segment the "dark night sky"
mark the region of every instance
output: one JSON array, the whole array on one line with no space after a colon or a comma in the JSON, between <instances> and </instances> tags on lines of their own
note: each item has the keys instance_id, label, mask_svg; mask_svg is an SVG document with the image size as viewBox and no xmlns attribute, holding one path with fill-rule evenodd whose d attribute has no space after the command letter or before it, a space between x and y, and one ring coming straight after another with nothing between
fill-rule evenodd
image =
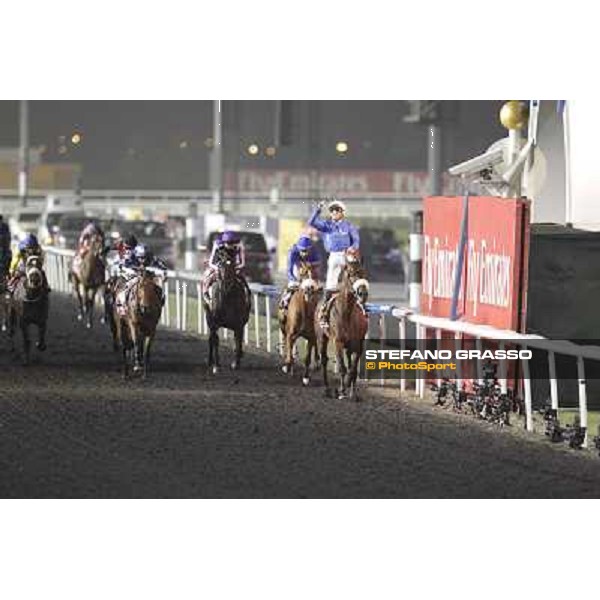
<instances>
[{"instance_id":1,"label":"dark night sky","mask_svg":"<svg viewBox=\"0 0 600 600\"><path fill-rule=\"evenodd\" d=\"M161 188L206 189L209 151L203 142L212 134L212 101L35 101L30 103L30 129L31 145L46 145L45 161L80 162L83 166L83 186L89 188ZM224 101L223 105L225 162L227 168L380 168L400 170L426 170L426 131L424 127L403 123L402 118L408 111L404 101L301 101L295 104L295 135L294 146L280 149L275 157L251 157L244 151L253 141L263 148L272 141L275 104L271 101ZM444 139L445 167L483 151L495 140L506 135L498 120L498 112L503 101L460 101L456 119L446 127ZM0 146L18 146L18 102L0 100ZM84 136L80 147L70 146L66 155L58 155L59 135L71 135L76 130ZM350 149L346 156L340 156L334 151L337 140L347 141ZM184 139L188 147L179 147Z\"/></svg>"}]
</instances>

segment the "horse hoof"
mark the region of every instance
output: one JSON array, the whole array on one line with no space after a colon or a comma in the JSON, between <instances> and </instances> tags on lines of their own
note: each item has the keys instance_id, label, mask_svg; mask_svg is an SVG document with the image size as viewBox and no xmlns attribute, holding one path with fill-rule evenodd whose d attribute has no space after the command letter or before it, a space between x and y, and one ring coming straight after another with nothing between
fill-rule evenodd
<instances>
[{"instance_id":1,"label":"horse hoof","mask_svg":"<svg viewBox=\"0 0 600 600\"><path fill-rule=\"evenodd\" d=\"M77 316L77 320L80 321L82 321L83 317L81 314L78 314Z\"/></svg>"},{"instance_id":2,"label":"horse hoof","mask_svg":"<svg viewBox=\"0 0 600 600\"><path fill-rule=\"evenodd\" d=\"M289 365L285 364L281 367L282 372L286 374L288 374L290 372L290 368Z\"/></svg>"},{"instance_id":3,"label":"horse hoof","mask_svg":"<svg viewBox=\"0 0 600 600\"><path fill-rule=\"evenodd\" d=\"M230 366L232 371L233 369L234 371L239 369L239 364L235 361L233 361Z\"/></svg>"},{"instance_id":4,"label":"horse hoof","mask_svg":"<svg viewBox=\"0 0 600 600\"><path fill-rule=\"evenodd\" d=\"M303 377L302 380L302 385L306 387L307 386L310 384L310 378L308 377Z\"/></svg>"},{"instance_id":5,"label":"horse hoof","mask_svg":"<svg viewBox=\"0 0 600 600\"><path fill-rule=\"evenodd\" d=\"M86 322L86 327L87 329L91 329L92 328L92 324L88 322L87 324Z\"/></svg>"},{"instance_id":6,"label":"horse hoof","mask_svg":"<svg viewBox=\"0 0 600 600\"><path fill-rule=\"evenodd\" d=\"M219 369L219 367L215 365L215 366L212 367L212 374L215 375L218 373Z\"/></svg>"},{"instance_id":7,"label":"horse hoof","mask_svg":"<svg viewBox=\"0 0 600 600\"><path fill-rule=\"evenodd\" d=\"M36 346L39 351L45 351L47 347L45 343L41 343L40 342L36 343Z\"/></svg>"}]
</instances>

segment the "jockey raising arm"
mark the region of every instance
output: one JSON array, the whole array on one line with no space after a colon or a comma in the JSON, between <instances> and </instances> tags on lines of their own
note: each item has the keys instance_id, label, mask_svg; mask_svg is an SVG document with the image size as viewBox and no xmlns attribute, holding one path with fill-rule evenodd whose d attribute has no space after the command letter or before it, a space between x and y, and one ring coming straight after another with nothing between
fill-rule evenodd
<instances>
[{"instance_id":1,"label":"jockey raising arm","mask_svg":"<svg viewBox=\"0 0 600 600\"><path fill-rule=\"evenodd\" d=\"M349 248L359 249L360 239L357 227L345 219L345 204L335 199L328 206L331 218L326 220L319 218L324 203L320 202L307 223L324 234L324 240L325 248L329 254L326 284L326 291L331 293L337 289L337 283L340 270L345 263L345 252Z\"/></svg>"},{"instance_id":2,"label":"jockey raising arm","mask_svg":"<svg viewBox=\"0 0 600 600\"><path fill-rule=\"evenodd\" d=\"M346 261L346 252L350 249L359 251L360 241L358 228L345 219L346 205L337 199L329 203L328 208L331 218L327 220L319 218L325 202L320 202L309 219L308 224L324 234L324 244L329 255L325 291L325 301L322 306L319 318L321 326L326 329L328 325L328 318L332 303L332 297L337 288L340 272Z\"/></svg>"}]
</instances>

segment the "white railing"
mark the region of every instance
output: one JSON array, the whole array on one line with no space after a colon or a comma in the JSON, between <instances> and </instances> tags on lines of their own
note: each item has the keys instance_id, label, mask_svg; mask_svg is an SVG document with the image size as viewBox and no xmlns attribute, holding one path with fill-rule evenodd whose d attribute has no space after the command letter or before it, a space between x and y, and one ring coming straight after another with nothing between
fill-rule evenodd
<instances>
[{"instance_id":1,"label":"white railing","mask_svg":"<svg viewBox=\"0 0 600 600\"><path fill-rule=\"evenodd\" d=\"M578 378L578 408L581 427L587 428L584 446L588 445L587 391L585 377L585 360L600 361L600 346L581 346L565 341L555 341L536 335L528 335L476 324L417 314L408 309L389 305L368 304L368 308L374 328L383 347L392 318L391 328L397 329L401 350L406 348L408 324L412 323L416 328L415 340L426 340L429 331L435 332L436 338L441 341L441 331L454 333L458 340L463 334L474 338L479 346L484 339L499 341L501 348L505 341L523 348L539 349L547 352L551 403L552 408L559 410L560 401L556 376L556 355L566 355L576 359ZM162 325L184 331L193 331L201 335L208 335L208 330L202 302L197 300L201 297L201 278L198 273L175 271L169 271L165 287L167 297L161 318ZM279 293L276 287L250 283L253 298L253 315L245 330L244 341L246 345L254 344L256 348L263 348L268 352L279 351L282 338L272 312L272 303ZM51 248L45 248L47 274L51 287L61 292L69 293L68 268L74 251ZM528 360L522 360L523 383L526 424L526 429L533 432L533 417L532 394ZM416 378L414 391L422 398L425 394L426 378ZM503 393L507 390L506 372L501 371L499 380ZM407 390L407 379L399 378L399 388L402 393ZM279 333L279 345L273 343L274 329ZM379 384L386 384L382 373ZM479 371L478 378L483 378ZM224 338L228 335L225 329Z\"/></svg>"}]
</instances>

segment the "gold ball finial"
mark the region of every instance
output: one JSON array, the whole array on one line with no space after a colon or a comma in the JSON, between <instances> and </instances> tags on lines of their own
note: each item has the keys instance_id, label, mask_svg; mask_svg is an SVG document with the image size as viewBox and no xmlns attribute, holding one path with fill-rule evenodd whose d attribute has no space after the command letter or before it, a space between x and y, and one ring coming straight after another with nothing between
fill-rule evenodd
<instances>
[{"instance_id":1,"label":"gold ball finial","mask_svg":"<svg viewBox=\"0 0 600 600\"><path fill-rule=\"evenodd\" d=\"M505 103L500 110L500 120L503 126L508 129L521 129L527 124L528 114L526 103L519 101L512 100Z\"/></svg>"}]
</instances>

